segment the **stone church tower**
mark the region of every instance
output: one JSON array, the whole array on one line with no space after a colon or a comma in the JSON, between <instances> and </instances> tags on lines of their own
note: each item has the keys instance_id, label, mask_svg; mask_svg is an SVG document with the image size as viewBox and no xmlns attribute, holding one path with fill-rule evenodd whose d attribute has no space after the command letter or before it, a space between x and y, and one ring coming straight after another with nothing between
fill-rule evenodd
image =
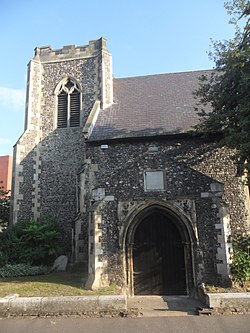
<instances>
[{"instance_id":1,"label":"stone church tower","mask_svg":"<svg viewBox=\"0 0 250 333\"><path fill-rule=\"evenodd\" d=\"M83 126L92 109L96 104L103 108L111 104L113 91L112 82L112 57L106 48L106 41L103 37L89 42L88 46L65 46L61 49L53 50L48 46L35 48L35 57L28 64L28 72L25 123L25 129L23 134L17 142L14 148L13 195L12 207L13 211L13 223L26 219L38 219L49 214L56 217L65 230L66 238L71 238L71 230L74 225L74 220L78 213L78 178L83 166L85 153L83 135Z\"/></svg>"}]
</instances>

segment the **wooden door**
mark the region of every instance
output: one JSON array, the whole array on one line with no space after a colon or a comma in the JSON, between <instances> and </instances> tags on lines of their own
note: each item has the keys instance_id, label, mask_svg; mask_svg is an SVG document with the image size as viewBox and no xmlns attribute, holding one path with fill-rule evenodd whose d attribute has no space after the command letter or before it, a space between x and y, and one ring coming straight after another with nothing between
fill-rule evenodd
<instances>
[{"instance_id":1,"label":"wooden door","mask_svg":"<svg viewBox=\"0 0 250 333\"><path fill-rule=\"evenodd\" d=\"M186 294L186 284L184 256L184 250L182 240L179 231L173 222L161 214L155 213L141 221L135 232L133 250L133 263L134 295L175 295Z\"/></svg>"}]
</instances>

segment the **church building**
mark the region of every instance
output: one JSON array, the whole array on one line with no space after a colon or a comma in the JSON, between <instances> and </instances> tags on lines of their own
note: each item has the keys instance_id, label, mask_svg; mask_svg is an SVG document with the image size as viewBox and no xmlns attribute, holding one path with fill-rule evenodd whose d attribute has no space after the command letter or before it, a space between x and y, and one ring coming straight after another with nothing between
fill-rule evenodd
<instances>
[{"instance_id":1,"label":"church building","mask_svg":"<svg viewBox=\"0 0 250 333\"><path fill-rule=\"evenodd\" d=\"M86 288L97 289L116 282L129 295L196 295L200 283L227 284L230 278L230 262L232 254L232 237L249 232L249 192L244 179L237 174L237 169L230 157L233 153L227 148L217 146L218 138L205 139L191 132L194 125L198 123L199 118L195 110L196 101L192 92L198 88L200 75L210 75L210 70L119 78L114 78L112 74L112 56L106 47L106 40L102 38L90 41L86 46L69 45L55 50L48 46L36 48L34 56L28 66L25 130L14 148L12 215L13 223L30 218L39 220L48 215L54 215L59 222L71 253L71 262L88 266L88 277Z\"/></svg>"}]
</instances>

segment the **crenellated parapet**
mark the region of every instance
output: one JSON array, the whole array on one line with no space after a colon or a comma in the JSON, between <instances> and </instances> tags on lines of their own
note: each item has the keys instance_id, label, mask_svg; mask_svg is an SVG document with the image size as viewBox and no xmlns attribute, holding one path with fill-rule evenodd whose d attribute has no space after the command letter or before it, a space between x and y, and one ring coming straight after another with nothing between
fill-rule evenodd
<instances>
[{"instance_id":1,"label":"crenellated parapet","mask_svg":"<svg viewBox=\"0 0 250 333\"><path fill-rule=\"evenodd\" d=\"M108 52L106 45L106 39L102 37L100 39L94 40L89 41L89 44L84 46L70 45L64 46L60 49L53 49L49 46L43 46L35 48L35 54L34 59L43 62L70 59L82 58L96 56L100 51L104 51Z\"/></svg>"}]
</instances>

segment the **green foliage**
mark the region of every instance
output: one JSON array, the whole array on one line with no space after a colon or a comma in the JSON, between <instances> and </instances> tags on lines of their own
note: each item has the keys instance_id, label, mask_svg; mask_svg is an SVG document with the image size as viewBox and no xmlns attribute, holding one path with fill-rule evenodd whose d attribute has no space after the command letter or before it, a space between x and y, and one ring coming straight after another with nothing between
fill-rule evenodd
<instances>
[{"instance_id":1,"label":"green foliage","mask_svg":"<svg viewBox=\"0 0 250 333\"><path fill-rule=\"evenodd\" d=\"M231 266L231 270L232 276L233 281L243 287L249 280L250 278L250 236L246 236L244 237L238 237L233 243L234 249L233 262Z\"/></svg>"},{"instance_id":2,"label":"green foliage","mask_svg":"<svg viewBox=\"0 0 250 333\"><path fill-rule=\"evenodd\" d=\"M38 222L31 220L20 222L0 234L0 265L23 263L33 265L50 265L58 254L62 251L61 246L61 234L57 222L52 218L46 218L44 221Z\"/></svg>"},{"instance_id":3,"label":"green foliage","mask_svg":"<svg viewBox=\"0 0 250 333\"><path fill-rule=\"evenodd\" d=\"M0 188L0 230L6 228L8 224L9 220L10 208L10 191L5 191Z\"/></svg>"},{"instance_id":4,"label":"green foliage","mask_svg":"<svg viewBox=\"0 0 250 333\"><path fill-rule=\"evenodd\" d=\"M16 277L25 276L31 276L44 274L48 273L48 268L44 266L31 266L27 264L20 264L12 265L8 264L1 268L0 269L0 278Z\"/></svg>"},{"instance_id":5,"label":"green foliage","mask_svg":"<svg viewBox=\"0 0 250 333\"><path fill-rule=\"evenodd\" d=\"M219 133L224 133L222 143L232 148L236 149L235 159L243 165L246 160L250 161L250 17L250 2L246 0L235 0L224 4L232 18L230 22L235 24L235 34L234 38L228 41L218 42L213 42L213 52L209 53L215 62L215 69L210 76L204 76L200 78L200 86L194 93L196 97L199 101L197 109L200 117L200 124L195 127L198 132L210 134L221 132ZM210 113L205 112L203 105L211 105L212 109ZM237 23L242 22L244 26L240 28Z\"/></svg>"}]
</instances>

